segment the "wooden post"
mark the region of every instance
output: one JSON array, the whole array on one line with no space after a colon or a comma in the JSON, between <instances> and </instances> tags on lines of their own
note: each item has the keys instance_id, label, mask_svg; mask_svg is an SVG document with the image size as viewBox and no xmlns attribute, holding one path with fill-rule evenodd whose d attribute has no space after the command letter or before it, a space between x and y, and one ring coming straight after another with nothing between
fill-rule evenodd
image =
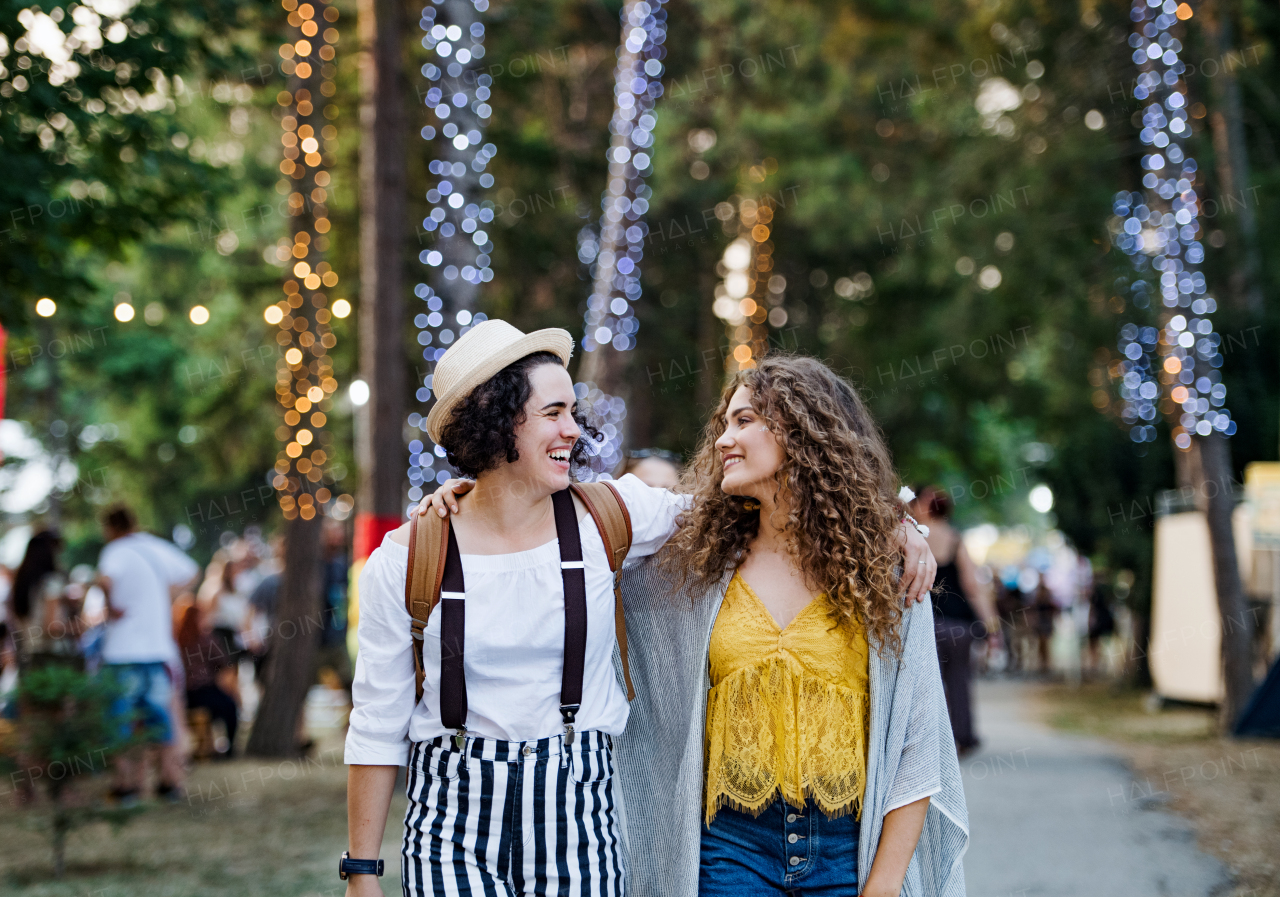
<instances>
[{"instance_id":1,"label":"wooden post","mask_svg":"<svg viewBox=\"0 0 1280 897\"><path fill-rule=\"evenodd\" d=\"M298 515L286 523L284 562L285 570L280 587L276 617L271 636L271 650L265 673L265 686L247 746L247 754L262 757L291 757L299 754L298 730L307 694L314 679L316 658L325 621L322 606L321 536L322 516L315 515L308 519Z\"/></svg>"},{"instance_id":2,"label":"wooden post","mask_svg":"<svg viewBox=\"0 0 1280 897\"><path fill-rule=\"evenodd\" d=\"M406 413L404 335L404 242L407 230L406 84L403 69L404 10L398 0L359 0L361 123L360 188L361 219L360 372L369 389L369 400L357 418L356 451L360 475L355 528L356 560L362 560L379 544L384 533L402 523L407 457L402 430Z\"/></svg>"},{"instance_id":3,"label":"wooden post","mask_svg":"<svg viewBox=\"0 0 1280 897\"><path fill-rule=\"evenodd\" d=\"M1235 502L1229 444L1223 435L1214 433L1208 436L1194 438L1193 445L1198 449L1199 463L1190 465L1199 501L1205 510L1210 536L1216 590L1222 631L1221 646L1224 692L1219 718L1220 726L1224 733L1230 732L1253 691L1252 662L1252 625L1239 571L1232 521Z\"/></svg>"}]
</instances>

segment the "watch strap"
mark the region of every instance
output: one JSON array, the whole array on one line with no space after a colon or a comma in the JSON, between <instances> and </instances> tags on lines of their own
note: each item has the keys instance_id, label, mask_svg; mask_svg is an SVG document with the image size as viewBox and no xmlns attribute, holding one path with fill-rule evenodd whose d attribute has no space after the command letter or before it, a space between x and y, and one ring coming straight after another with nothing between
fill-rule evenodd
<instances>
[{"instance_id":1,"label":"watch strap","mask_svg":"<svg viewBox=\"0 0 1280 897\"><path fill-rule=\"evenodd\" d=\"M350 875L375 875L381 877L384 873L384 861L380 859L353 859L349 857L348 853L344 852L341 857L339 867L340 879L347 880Z\"/></svg>"}]
</instances>

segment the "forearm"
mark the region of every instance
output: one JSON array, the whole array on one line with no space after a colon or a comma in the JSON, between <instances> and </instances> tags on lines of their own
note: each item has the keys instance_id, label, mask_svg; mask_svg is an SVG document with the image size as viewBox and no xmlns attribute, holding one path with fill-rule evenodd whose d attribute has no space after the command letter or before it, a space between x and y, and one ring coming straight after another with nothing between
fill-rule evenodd
<instances>
[{"instance_id":1,"label":"forearm","mask_svg":"<svg viewBox=\"0 0 1280 897\"><path fill-rule=\"evenodd\" d=\"M376 859L379 855L398 771L397 766L378 766L352 765L348 768L348 803L349 853L353 859Z\"/></svg>"},{"instance_id":2,"label":"forearm","mask_svg":"<svg viewBox=\"0 0 1280 897\"><path fill-rule=\"evenodd\" d=\"M885 817L876 856L861 892L861 897L898 897L910 862L919 840L927 813L930 798L926 797L889 812Z\"/></svg>"}]
</instances>

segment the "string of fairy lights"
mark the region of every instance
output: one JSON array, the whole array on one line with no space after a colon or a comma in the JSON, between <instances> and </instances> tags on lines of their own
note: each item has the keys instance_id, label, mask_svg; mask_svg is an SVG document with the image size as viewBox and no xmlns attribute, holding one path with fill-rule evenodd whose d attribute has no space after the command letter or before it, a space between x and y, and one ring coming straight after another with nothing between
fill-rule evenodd
<instances>
[{"instance_id":1,"label":"string of fairy lights","mask_svg":"<svg viewBox=\"0 0 1280 897\"><path fill-rule=\"evenodd\" d=\"M493 187L494 177L484 169L497 153L495 145L484 142L483 134L491 116L490 98L491 76L480 71L479 61L485 56L485 28L478 15L488 10L488 0L434 0L421 11L422 46L433 52L435 61L424 64L421 70L429 85L424 99L432 121L421 129L421 137L433 147L436 156L427 167L434 180L425 196L431 208L421 227L433 244L419 254L420 262L428 267L427 278L413 290L425 307L414 315L425 367L416 396L422 404L430 401L433 366L451 343L487 316L474 311L481 283L492 281L491 254L494 246L488 232L494 218L494 203L480 198L480 191ZM423 433L409 440L409 498L416 503L434 483L442 483L452 475L444 459L445 452L425 435L426 414L415 411L408 416L408 426Z\"/></svg>"},{"instance_id":2,"label":"string of fairy lights","mask_svg":"<svg viewBox=\"0 0 1280 897\"><path fill-rule=\"evenodd\" d=\"M327 473L329 435L325 428L332 395L338 387L328 352L337 342L328 325L333 317L346 317L351 307L343 298L330 303L325 289L337 286L338 276L322 257L329 247L328 191L330 184L328 151L335 145L337 108L324 102L334 91L338 9L325 0L313 4L282 0L293 40L279 47L282 69L289 78L288 87L276 97L281 110L283 156L279 191L287 194L291 241L277 250L280 261L293 261L283 285L284 298L263 310L266 322L280 326L275 339L284 352L277 368L276 392L285 420L275 433L284 446L276 459L273 482L285 519L313 519L330 502L332 478Z\"/></svg>"},{"instance_id":3,"label":"string of fairy lights","mask_svg":"<svg viewBox=\"0 0 1280 897\"><path fill-rule=\"evenodd\" d=\"M1190 449L1192 435L1235 434L1236 425L1225 406L1226 388L1221 379L1220 336L1215 332L1210 318L1217 306L1198 267L1204 260L1196 185L1202 183L1195 159L1185 151L1184 142L1191 134L1184 63L1180 60L1182 23L1193 17L1192 7L1174 0L1135 0L1131 8L1133 60L1140 70L1133 96L1143 102L1141 142L1150 149L1142 158L1144 192L1118 192L1113 201L1115 244L1132 259L1134 275L1119 282L1136 309L1156 308L1156 326L1127 323L1121 328L1118 347L1123 358L1111 368L1124 404L1121 414L1134 442L1152 442L1158 437L1154 421L1161 412L1173 426L1173 438L1178 449Z\"/></svg>"},{"instance_id":4,"label":"string of fairy lights","mask_svg":"<svg viewBox=\"0 0 1280 897\"><path fill-rule=\"evenodd\" d=\"M614 76L615 108L609 125L612 136L607 154L608 178L601 202L601 217L597 225L584 227L578 234L578 259L589 268L593 286L587 302L582 347L585 353L575 387L581 406L592 416L604 439L597 447L590 467L598 473L610 470L620 462L626 406L624 398L607 394L595 382L602 368L600 351L608 346L621 353L635 348L639 324L633 309L641 294L640 269L648 227L643 219L653 192L644 181L652 171L653 130L656 126L655 102L663 93L662 77L667 15L663 0L627 0L620 13L622 34Z\"/></svg>"},{"instance_id":5,"label":"string of fairy lights","mask_svg":"<svg viewBox=\"0 0 1280 897\"><path fill-rule=\"evenodd\" d=\"M739 235L726 247L717 270L722 279L715 288L713 311L725 324L731 347L725 361L727 373L752 368L768 351L769 327L781 327L787 321L787 313L781 306L784 298L785 280L781 275L773 275L773 244L770 239L775 207L773 200L767 197L761 201L741 197L735 207L729 203L723 220L737 216Z\"/></svg>"},{"instance_id":6,"label":"string of fairy lights","mask_svg":"<svg viewBox=\"0 0 1280 897\"><path fill-rule=\"evenodd\" d=\"M652 170L651 151L656 123L654 104L663 91L661 80L667 12L661 7L666 0L627 0L620 15L624 34L615 71L615 108L609 128L613 136L607 154L609 178L601 203L602 215L597 229L585 228L579 235L579 260L591 266L593 289L587 304L583 349L588 353L608 344L621 352L635 348L638 326L632 305L640 296L640 265L648 229L643 219L651 193L644 180Z\"/></svg>"},{"instance_id":7,"label":"string of fairy lights","mask_svg":"<svg viewBox=\"0 0 1280 897\"><path fill-rule=\"evenodd\" d=\"M320 74L319 93L332 96L332 74L318 71L331 63L337 29L327 28L320 46L316 6L282 0L300 39L280 49L292 87L279 95L286 108L283 173L286 178L294 242L280 251L296 261L282 301L264 311L267 321L281 325L277 339L286 352L276 388L286 415L277 435L286 444L277 461L274 479L286 517L310 517L331 497L324 480L324 412L336 384L326 349L334 343L327 325L332 316L346 316L351 306L338 299L330 310L321 287L335 286L338 277L320 257L329 225L324 204L328 175L321 166L319 139L332 140L332 127L319 122L314 80ZM488 10L488 0L433 0L421 12L422 45L435 55L421 70L429 84L424 99L432 118L420 134L437 151L428 168L434 178L426 195L430 208L421 229L434 242L418 256L428 275L413 291L425 306L414 316L425 365L416 398L430 402L433 366L451 343L486 316L474 310L480 285L492 280L490 228L495 206L479 194L493 186L494 178L485 169L498 150L482 138L490 117L491 76L480 71L486 30L478 15ZM621 13L624 37L615 76L615 112L610 126L613 137L608 155L610 179L604 194L600 230L582 234L579 258L592 265L594 289L589 302L584 350L606 345L623 352L634 348L637 325L631 303L640 297L639 268L648 231L642 219L651 193L643 181L650 171L654 101L661 96L666 14L661 1L628 0ZM451 476L443 451L425 436L426 415L415 410L406 422L424 435L410 439L409 500L418 501L426 488ZM600 464L616 464L626 404L586 384L578 384L579 396L594 411L608 442L597 456ZM324 2L319 5L327 22L336 21L338 11Z\"/></svg>"}]
</instances>

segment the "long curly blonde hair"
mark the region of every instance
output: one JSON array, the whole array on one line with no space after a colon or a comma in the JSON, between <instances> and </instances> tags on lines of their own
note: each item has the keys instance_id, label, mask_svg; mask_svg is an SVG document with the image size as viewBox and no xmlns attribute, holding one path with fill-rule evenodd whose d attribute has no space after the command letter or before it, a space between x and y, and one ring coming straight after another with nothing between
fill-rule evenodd
<instances>
[{"instance_id":1,"label":"long curly blonde hair","mask_svg":"<svg viewBox=\"0 0 1280 897\"><path fill-rule=\"evenodd\" d=\"M896 497L897 478L881 434L853 386L815 358L775 354L761 359L755 368L738 372L724 389L719 406L705 428L697 454L684 475L682 489L694 497L664 555L669 569L678 573L683 584L705 589L720 581L726 570L741 563L759 526L758 503L722 492L723 466L715 443L725 431L727 409L734 392L743 385L751 391L753 409L764 419L782 447L783 459L777 477L779 496L789 496L785 529L790 553L813 586L827 594L833 621L848 632L859 623L865 628L869 643L897 655L901 648L900 633L903 611L898 582L901 551L895 536L902 514Z\"/></svg>"}]
</instances>

